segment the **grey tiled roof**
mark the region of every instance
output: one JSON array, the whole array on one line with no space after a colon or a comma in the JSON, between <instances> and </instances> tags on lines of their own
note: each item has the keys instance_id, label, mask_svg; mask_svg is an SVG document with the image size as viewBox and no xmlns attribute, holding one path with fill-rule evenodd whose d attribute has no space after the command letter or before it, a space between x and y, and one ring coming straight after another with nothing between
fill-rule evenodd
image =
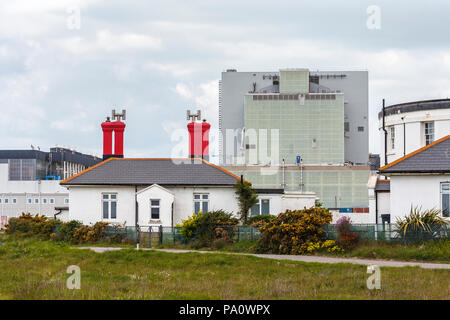
<instances>
[{"instance_id":1,"label":"grey tiled roof","mask_svg":"<svg viewBox=\"0 0 450 320\"><path fill-rule=\"evenodd\" d=\"M62 182L62 185L148 185L156 184L167 185L234 185L239 178L227 172L222 171L222 169L213 165L198 159L194 160L186 159L176 161L171 159L128 159L110 159L103 162L97 166L87 170L76 176Z\"/></svg>"},{"instance_id":2,"label":"grey tiled roof","mask_svg":"<svg viewBox=\"0 0 450 320\"><path fill-rule=\"evenodd\" d=\"M380 192L387 191L385 192L390 191L390 181L381 180L377 180L376 187L375 186L375 191Z\"/></svg>"},{"instance_id":3,"label":"grey tiled roof","mask_svg":"<svg viewBox=\"0 0 450 320\"><path fill-rule=\"evenodd\" d=\"M430 145L426 147L409 154L402 158L384 167L380 168L380 174L399 173L450 173L450 135L436 141Z\"/></svg>"}]
</instances>

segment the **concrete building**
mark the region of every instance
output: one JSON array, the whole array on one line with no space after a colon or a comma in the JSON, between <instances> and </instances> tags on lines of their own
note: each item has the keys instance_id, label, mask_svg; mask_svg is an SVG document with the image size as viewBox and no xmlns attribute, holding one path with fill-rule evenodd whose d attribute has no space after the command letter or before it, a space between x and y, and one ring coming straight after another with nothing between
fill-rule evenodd
<instances>
[{"instance_id":1,"label":"concrete building","mask_svg":"<svg viewBox=\"0 0 450 320\"><path fill-rule=\"evenodd\" d=\"M441 211L442 216L450 220L450 134L408 154L380 168L380 174L389 177L389 186L385 186L385 191L390 193L383 199L378 199L378 207L380 213L389 214L391 222L395 222L396 218L404 216L409 214L411 207L420 207L424 210L429 209L437 209ZM387 199L390 204L385 204Z\"/></svg>"},{"instance_id":2,"label":"concrete building","mask_svg":"<svg viewBox=\"0 0 450 320\"><path fill-rule=\"evenodd\" d=\"M367 165L368 158L368 71L340 71L336 72L318 71L314 72L303 69L290 70L302 72L290 72L288 68L280 71L266 72L238 72L234 70L228 70L222 73L222 77L219 85L219 100L220 160L220 165L232 165L237 164L234 157L239 156L239 149L242 144L242 128L251 128L246 124L245 103L250 103L253 94L280 94L287 93L320 94L325 93L325 99L334 95L337 98L332 100L344 105L339 112L344 115L339 119L343 128L343 151L342 162ZM298 152L303 152L294 145L292 152L282 155L293 163ZM284 107L288 102L292 105L298 104L299 100L297 96L289 101L289 94L284 102L274 103ZM305 97L307 104L320 104L313 98L321 99L319 94ZM300 127L308 123L303 119L299 119L300 115L293 120L295 126ZM288 78L296 75L300 76L296 81ZM292 109L291 114L297 115L298 109ZM236 135L231 135L227 130L234 130ZM277 125L273 121L271 125ZM330 99L326 102L330 104Z\"/></svg>"},{"instance_id":3,"label":"concrete building","mask_svg":"<svg viewBox=\"0 0 450 320\"><path fill-rule=\"evenodd\" d=\"M53 216L60 211L68 208L69 202L69 195L66 189L60 186L61 179L70 177L101 161L100 158L95 157L64 148L56 147L47 152L36 150L0 150L0 217L0 227L4 227L10 217L14 217L19 216L22 212L49 216Z\"/></svg>"},{"instance_id":4,"label":"concrete building","mask_svg":"<svg viewBox=\"0 0 450 320\"><path fill-rule=\"evenodd\" d=\"M220 144L221 158L224 168L238 175L242 175L257 188L281 188L288 191L315 192L324 206L340 211L368 215L368 195L367 184L370 174L368 146L367 95L367 72L310 72L306 69L283 69L278 72L261 73L227 71L223 73L220 88L220 102L219 123L222 139Z\"/></svg>"},{"instance_id":5,"label":"concrete building","mask_svg":"<svg viewBox=\"0 0 450 320\"><path fill-rule=\"evenodd\" d=\"M101 221L128 226L151 226L155 225L174 226L195 213L222 209L237 214L239 209L234 186L241 178L201 159L144 159L110 158L100 164L85 171L79 175L65 180L61 184L68 189L70 202L70 209L61 219L66 220L78 220L86 224L90 224ZM259 204L251 209L252 215L265 214L276 214L287 209L300 209L313 206L316 195L312 193L306 194L286 193L281 190L262 190L259 194Z\"/></svg>"},{"instance_id":6,"label":"concrete building","mask_svg":"<svg viewBox=\"0 0 450 320\"><path fill-rule=\"evenodd\" d=\"M449 134L450 134L450 99L439 99L435 100L431 100L411 102L387 106L384 111L384 132L383 127L383 111L378 113L379 122L378 127L379 127L382 150L380 156L381 165L383 166L396 160Z\"/></svg>"}]
</instances>

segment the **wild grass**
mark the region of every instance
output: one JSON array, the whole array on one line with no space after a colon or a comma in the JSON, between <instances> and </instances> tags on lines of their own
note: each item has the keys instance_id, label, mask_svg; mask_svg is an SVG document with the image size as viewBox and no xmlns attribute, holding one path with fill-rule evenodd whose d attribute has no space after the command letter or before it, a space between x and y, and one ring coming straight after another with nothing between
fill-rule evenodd
<instances>
[{"instance_id":1,"label":"wild grass","mask_svg":"<svg viewBox=\"0 0 450 320\"><path fill-rule=\"evenodd\" d=\"M381 290L369 290L366 286L367 275L365 266L344 264L322 264L262 259L250 256L218 254L184 253L170 253L129 249L100 253L72 248L66 244L31 239L19 240L1 236L0 241L0 299L7 299L449 299L450 270L429 270L417 268L381 268ZM81 290L70 290L66 288L66 281L69 276L66 272L68 265L78 265L81 270Z\"/></svg>"}]
</instances>

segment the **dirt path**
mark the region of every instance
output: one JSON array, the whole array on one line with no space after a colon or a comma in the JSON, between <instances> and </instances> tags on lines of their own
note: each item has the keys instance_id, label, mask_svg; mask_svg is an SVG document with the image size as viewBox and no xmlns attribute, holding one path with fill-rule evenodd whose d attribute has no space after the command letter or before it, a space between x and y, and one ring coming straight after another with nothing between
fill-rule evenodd
<instances>
[{"instance_id":1,"label":"dirt path","mask_svg":"<svg viewBox=\"0 0 450 320\"><path fill-rule=\"evenodd\" d=\"M409 266L414 267L419 267L429 269L450 269L450 264L419 262L408 262L404 261L382 260L364 259L354 258L341 258L318 256L296 255L285 255L265 254L235 253L211 251L188 250L174 249L140 249L143 250L150 250L174 253L189 253L187 252L206 253L231 254L246 255L269 259L307 262L320 263L347 263L365 265L375 265L389 267L405 267ZM109 247L77 247L80 249L90 249L96 252L100 253L108 251L120 250L125 248Z\"/></svg>"}]
</instances>

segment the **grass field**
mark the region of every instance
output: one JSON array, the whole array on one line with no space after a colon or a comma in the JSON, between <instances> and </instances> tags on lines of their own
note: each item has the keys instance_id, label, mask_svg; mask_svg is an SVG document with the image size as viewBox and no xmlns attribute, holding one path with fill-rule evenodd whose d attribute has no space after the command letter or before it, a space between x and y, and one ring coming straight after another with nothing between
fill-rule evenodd
<instances>
[{"instance_id":1,"label":"grass field","mask_svg":"<svg viewBox=\"0 0 450 320\"><path fill-rule=\"evenodd\" d=\"M417 268L381 268L381 290L369 290L366 286L367 275L365 266L342 264L334 265L272 260L240 255L185 253L179 254L149 251L123 250L99 254L91 251L71 248L66 244L33 240L13 240L2 236L0 240L0 299L7 299L449 299L450 270L428 270ZM70 290L66 288L66 281L69 276L66 272L68 265L78 265L81 270L81 290Z\"/></svg>"},{"instance_id":2,"label":"grass field","mask_svg":"<svg viewBox=\"0 0 450 320\"><path fill-rule=\"evenodd\" d=\"M355 249L347 250L342 253L329 253L325 251L316 253L318 255L323 255L337 257L355 257L373 259L381 259L405 261L414 261L433 262L450 263L450 239L443 239L439 241L432 241L415 244L388 243L379 241L363 242L359 243ZM196 248L192 245L174 244L167 244L157 247L162 248L194 249L207 250L211 250L231 252L257 253L257 241L241 241L218 248Z\"/></svg>"}]
</instances>

